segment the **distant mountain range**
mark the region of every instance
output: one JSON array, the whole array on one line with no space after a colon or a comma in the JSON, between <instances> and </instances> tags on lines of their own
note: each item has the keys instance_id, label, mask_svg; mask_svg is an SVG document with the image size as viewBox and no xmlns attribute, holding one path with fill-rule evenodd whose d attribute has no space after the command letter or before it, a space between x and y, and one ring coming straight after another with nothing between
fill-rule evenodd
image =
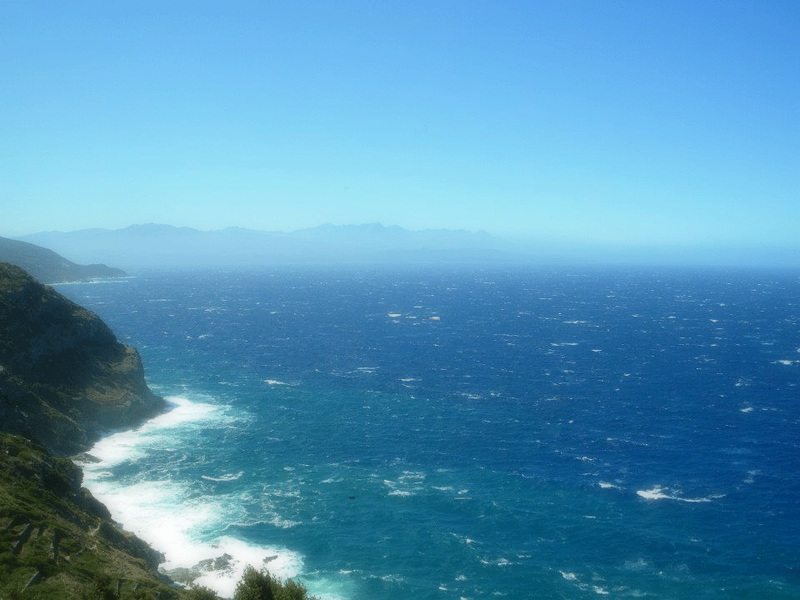
<instances>
[{"instance_id":1,"label":"distant mountain range","mask_svg":"<svg viewBox=\"0 0 800 600\"><path fill-rule=\"evenodd\" d=\"M37 261L20 262L3 258L3 247L0 243L0 259L22 266L44 281L58 281L114 276L108 272L96 271L97 263L111 264L126 269L170 267L215 267L277 265L406 264L479 264L575 265L730 266L734 267L767 266L796 268L800 266L800 246L785 247L764 245L692 245L680 246L544 240L508 240L482 232L442 229L412 230L374 223L359 225L326 225L289 232L272 232L235 227L209 231L155 224L134 225L121 229L89 229L67 232L50 231L23 236L17 239L47 248L70 259L50 257L50 271L43 273ZM72 265L69 278L54 268L58 262ZM69 262L90 263L88 268Z\"/></svg>"},{"instance_id":2,"label":"distant mountain range","mask_svg":"<svg viewBox=\"0 0 800 600\"><path fill-rule=\"evenodd\" d=\"M220 230L208 231L146 223L116 230L90 229L68 232L45 232L24 236L22 240L48 248L79 262L104 262L127 268L175 266L214 266L288 264L381 263L492 262L508 260L501 242L487 233L456 230L433 230L413 231L394 226L388 227L378 224L342 226L326 225L287 233L262 231L235 227Z\"/></svg>"},{"instance_id":3,"label":"distant mountain range","mask_svg":"<svg viewBox=\"0 0 800 600\"><path fill-rule=\"evenodd\" d=\"M110 267L104 264L77 264L49 249L26 242L0 237L0 263L6 262L22 268L44 283L50 283L87 280L102 278L125 276L125 272L119 269Z\"/></svg>"}]
</instances>

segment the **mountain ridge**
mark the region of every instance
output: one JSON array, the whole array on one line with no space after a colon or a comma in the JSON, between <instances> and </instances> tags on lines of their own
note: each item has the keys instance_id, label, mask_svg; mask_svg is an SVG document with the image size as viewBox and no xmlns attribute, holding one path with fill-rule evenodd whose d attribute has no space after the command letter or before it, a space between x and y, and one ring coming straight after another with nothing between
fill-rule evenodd
<instances>
[{"instance_id":1,"label":"mountain ridge","mask_svg":"<svg viewBox=\"0 0 800 600\"><path fill-rule=\"evenodd\" d=\"M117 264L125 268L180 266L215 266L305 264L361 263L444 262L459 260L459 251L471 260L497 260L503 245L488 233L446 229L408 230L398 226L385 226L379 223L356 225L325 225L288 232L269 231L236 227L206 231L185 227L148 223L129 226L121 229L89 229L66 232L51 231L28 235L18 239L40 245L82 261L102 261Z\"/></svg>"}]
</instances>

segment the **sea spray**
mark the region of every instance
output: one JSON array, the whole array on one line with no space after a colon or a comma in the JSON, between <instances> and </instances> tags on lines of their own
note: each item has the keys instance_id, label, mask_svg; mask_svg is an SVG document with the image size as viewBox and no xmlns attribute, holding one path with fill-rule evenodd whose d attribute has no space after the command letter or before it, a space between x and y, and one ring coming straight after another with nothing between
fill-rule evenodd
<instances>
[{"instance_id":1,"label":"sea spray","mask_svg":"<svg viewBox=\"0 0 800 600\"><path fill-rule=\"evenodd\" d=\"M136 534L166 556L161 570L168 572L183 568L192 571L191 578L195 583L209 587L224 597L232 597L237 582L248 565L268 568L271 573L283 578L296 576L302 569L302 558L298 553L282 548L255 545L227 536L209 538L204 532L223 529L231 519L231 499L222 494L216 496L201 494L189 482L170 479L167 473L186 458L180 452L181 442L187 435L207 433L208 428L231 425L223 407L179 397L169 397L170 409L134 430L117 432L102 438L89 451L90 460L83 463L86 487L109 508L114 518L126 529ZM165 458L160 470L165 478L150 479L151 472L142 471L137 463L146 457L152 459L160 455ZM240 474L209 479L220 482L237 480Z\"/></svg>"}]
</instances>

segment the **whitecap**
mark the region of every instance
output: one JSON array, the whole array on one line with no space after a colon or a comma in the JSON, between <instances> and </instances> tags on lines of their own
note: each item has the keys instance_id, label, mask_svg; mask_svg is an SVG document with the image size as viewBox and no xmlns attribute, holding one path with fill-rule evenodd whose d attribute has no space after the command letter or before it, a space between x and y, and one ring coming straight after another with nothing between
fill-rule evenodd
<instances>
[{"instance_id":1,"label":"whitecap","mask_svg":"<svg viewBox=\"0 0 800 600\"><path fill-rule=\"evenodd\" d=\"M217 477L202 475L201 478L209 481L222 482L234 481L239 479L243 474L243 470L235 474L227 474Z\"/></svg>"},{"instance_id":2,"label":"whitecap","mask_svg":"<svg viewBox=\"0 0 800 600\"><path fill-rule=\"evenodd\" d=\"M649 490L637 490L636 494L647 500L671 500L689 503L708 503L714 500L725 496L723 495L712 495L708 497L694 498L686 498L679 496L676 492L672 492L666 488L660 486L656 486Z\"/></svg>"},{"instance_id":3,"label":"whitecap","mask_svg":"<svg viewBox=\"0 0 800 600\"><path fill-rule=\"evenodd\" d=\"M619 486L611 483L600 481L602 482L598 482L599 487L602 489L623 489Z\"/></svg>"}]
</instances>

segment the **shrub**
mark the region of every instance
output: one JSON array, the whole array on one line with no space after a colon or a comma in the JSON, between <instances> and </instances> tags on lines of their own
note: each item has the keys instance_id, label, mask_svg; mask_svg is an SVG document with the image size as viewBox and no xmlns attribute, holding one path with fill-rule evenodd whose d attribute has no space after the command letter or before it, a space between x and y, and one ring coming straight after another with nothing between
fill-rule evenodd
<instances>
[{"instance_id":1,"label":"shrub","mask_svg":"<svg viewBox=\"0 0 800 600\"><path fill-rule=\"evenodd\" d=\"M217 600L217 596L214 591L206 587L195 585L193 584L189 589L188 593L185 596L186 600Z\"/></svg>"},{"instance_id":2,"label":"shrub","mask_svg":"<svg viewBox=\"0 0 800 600\"><path fill-rule=\"evenodd\" d=\"M241 580L237 585L233 600L315 600L308 598L305 586L290 579L284 582L272 576L266 571L258 571L251 566L247 566Z\"/></svg>"},{"instance_id":3,"label":"shrub","mask_svg":"<svg viewBox=\"0 0 800 600\"><path fill-rule=\"evenodd\" d=\"M245 570L241 579L237 585L233 598L233 600L274 600L272 592L272 578L267 572L260 572L251 566L248 566Z\"/></svg>"}]
</instances>

